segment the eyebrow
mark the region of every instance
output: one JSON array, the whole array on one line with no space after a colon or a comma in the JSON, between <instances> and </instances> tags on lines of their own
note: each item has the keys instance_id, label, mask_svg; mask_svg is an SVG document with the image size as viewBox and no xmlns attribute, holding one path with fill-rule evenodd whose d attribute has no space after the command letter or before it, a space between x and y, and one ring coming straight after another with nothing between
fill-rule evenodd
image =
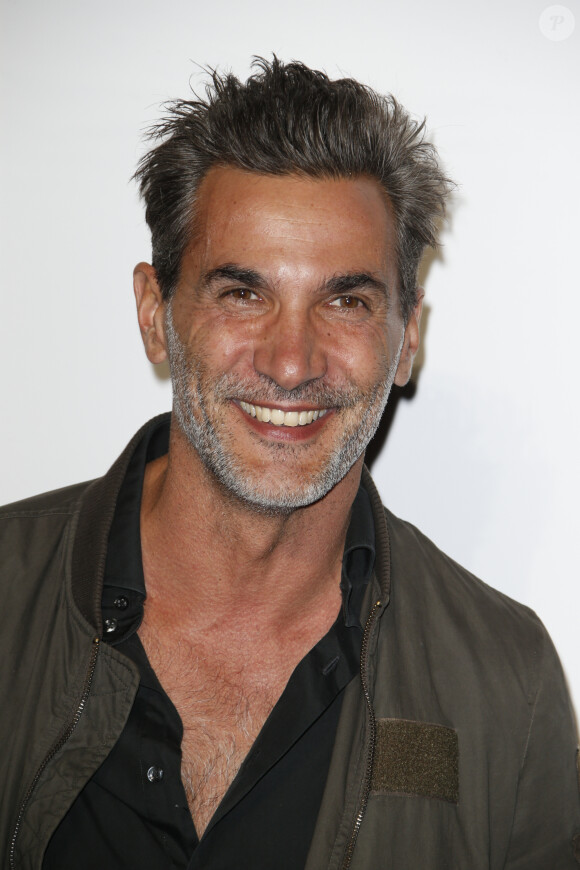
<instances>
[{"instance_id":1,"label":"eyebrow","mask_svg":"<svg viewBox=\"0 0 580 870\"><path fill-rule=\"evenodd\" d=\"M208 287L221 280L233 281L244 285L250 288L263 290L267 287L268 283L260 273L252 269L240 267L235 264L226 264L207 271L201 278L201 286ZM346 294L363 287L370 287L387 296L388 292L386 283L376 278L372 274L361 272L363 273L351 273L335 276L322 283L319 290L325 292Z\"/></svg>"},{"instance_id":2,"label":"eyebrow","mask_svg":"<svg viewBox=\"0 0 580 870\"><path fill-rule=\"evenodd\" d=\"M244 285L251 288L262 289L266 289L267 283L261 274L254 270L240 267L234 264L225 264L203 274L201 278L201 286L208 287L217 281L224 280L233 281Z\"/></svg>"},{"instance_id":3,"label":"eyebrow","mask_svg":"<svg viewBox=\"0 0 580 870\"><path fill-rule=\"evenodd\" d=\"M379 291L387 296L387 285L382 281L367 273L355 273L336 276L323 283L323 289L335 293L348 293L363 287L370 287Z\"/></svg>"}]
</instances>

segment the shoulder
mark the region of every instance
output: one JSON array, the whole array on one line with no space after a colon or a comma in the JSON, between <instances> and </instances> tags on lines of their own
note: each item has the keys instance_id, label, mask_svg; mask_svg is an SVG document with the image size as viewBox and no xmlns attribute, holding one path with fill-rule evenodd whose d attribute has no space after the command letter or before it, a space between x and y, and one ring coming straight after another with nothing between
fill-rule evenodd
<instances>
[{"instance_id":1,"label":"shoulder","mask_svg":"<svg viewBox=\"0 0 580 870\"><path fill-rule=\"evenodd\" d=\"M400 519L385 508L384 510L388 528L391 550L391 566L395 574L404 574L406 584L420 584L422 589L427 594L432 587L434 595L453 596L453 601L467 607L471 605L485 609L489 608L498 616L502 613L523 618L524 620L538 622L538 618L530 608L518 602L484 582L437 547L430 539L411 523Z\"/></svg>"},{"instance_id":2,"label":"shoulder","mask_svg":"<svg viewBox=\"0 0 580 870\"><path fill-rule=\"evenodd\" d=\"M472 647L482 643L509 651L515 645L523 649L545 645L547 634L541 622L531 609L488 585L445 553L414 525L397 517L382 504L380 495L368 471L364 467L362 482L370 497L375 525L376 558L375 570L382 597L385 593L389 603L387 610L392 615L401 614L413 631L442 640L447 636Z\"/></svg>"},{"instance_id":3,"label":"shoulder","mask_svg":"<svg viewBox=\"0 0 580 870\"><path fill-rule=\"evenodd\" d=\"M508 671L527 675L525 681L529 689L548 659L554 660L554 650L547 631L533 610L488 585L443 552L419 530L410 523L401 520L385 509L390 544L391 566L391 607L416 635L414 640L437 652L437 656L448 662L463 658L463 665L479 671L482 667L490 675Z\"/></svg>"},{"instance_id":4,"label":"shoulder","mask_svg":"<svg viewBox=\"0 0 580 870\"><path fill-rule=\"evenodd\" d=\"M20 518L33 518L53 514L62 514L69 515L75 512L85 491L92 481L87 481L32 496L0 507L0 522Z\"/></svg>"},{"instance_id":5,"label":"shoulder","mask_svg":"<svg viewBox=\"0 0 580 870\"><path fill-rule=\"evenodd\" d=\"M49 566L65 564L70 551L83 496L89 486L86 482L34 496L0 508L0 582L3 588L3 594L25 594L25 589L34 590L39 582L44 582L50 573Z\"/></svg>"}]
</instances>

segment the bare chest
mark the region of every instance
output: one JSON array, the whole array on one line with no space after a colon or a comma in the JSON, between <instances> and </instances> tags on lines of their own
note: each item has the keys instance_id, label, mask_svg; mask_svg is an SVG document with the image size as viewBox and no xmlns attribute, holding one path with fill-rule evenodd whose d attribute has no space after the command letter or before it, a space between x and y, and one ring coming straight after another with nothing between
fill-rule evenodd
<instances>
[{"instance_id":1,"label":"bare chest","mask_svg":"<svg viewBox=\"0 0 580 870\"><path fill-rule=\"evenodd\" d=\"M244 658L223 648L218 653L206 644L184 639L159 641L160 634L146 621L139 633L151 664L180 716L183 726L181 776L197 833L200 838L229 787L273 707L283 691L289 675L276 669L269 672L253 665L253 658Z\"/></svg>"}]
</instances>

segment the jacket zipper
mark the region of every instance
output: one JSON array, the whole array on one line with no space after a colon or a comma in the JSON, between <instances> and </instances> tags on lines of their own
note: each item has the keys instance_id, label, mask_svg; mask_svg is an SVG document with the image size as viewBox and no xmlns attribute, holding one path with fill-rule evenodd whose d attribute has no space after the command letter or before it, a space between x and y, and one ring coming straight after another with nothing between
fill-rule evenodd
<instances>
[{"instance_id":1,"label":"jacket zipper","mask_svg":"<svg viewBox=\"0 0 580 870\"><path fill-rule=\"evenodd\" d=\"M370 634L376 614L382 602L378 599L373 606L366 623L362 641L360 667L363 692L368 709L370 738L362 799L355 821L342 866L342 870L348 870L350 865L356 842L366 809L370 790L376 738L376 719L370 695L367 676L368 648Z\"/></svg>"},{"instance_id":2,"label":"jacket zipper","mask_svg":"<svg viewBox=\"0 0 580 870\"><path fill-rule=\"evenodd\" d=\"M9 858L10 862L10 870L15 870L15 848L22 821L29 802L36 787L47 765L66 743L74 731L84 711L89 696L96 665L100 641L100 637L94 637L88 669L81 697L72 719L61 732L41 763L27 791L21 804L10 846Z\"/></svg>"}]
</instances>

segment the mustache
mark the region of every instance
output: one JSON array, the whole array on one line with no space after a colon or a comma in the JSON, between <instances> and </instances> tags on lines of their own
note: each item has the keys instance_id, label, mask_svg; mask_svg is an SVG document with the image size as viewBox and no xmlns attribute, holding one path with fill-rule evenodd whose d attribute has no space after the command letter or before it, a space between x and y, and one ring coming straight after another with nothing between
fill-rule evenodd
<instances>
[{"instance_id":1,"label":"mustache","mask_svg":"<svg viewBox=\"0 0 580 870\"><path fill-rule=\"evenodd\" d=\"M344 383L340 387L318 382L306 382L290 390L285 389L265 375L256 374L256 377L242 378L224 373L217 381L214 388L214 396L220 400L241 400L251 404L272 403L304 403L316 405L320 407L346 409L351 408L363 401L371 399L381 391L382 385L376 385L370 394L349 383Z\"/></svg>"}]
</instances>

